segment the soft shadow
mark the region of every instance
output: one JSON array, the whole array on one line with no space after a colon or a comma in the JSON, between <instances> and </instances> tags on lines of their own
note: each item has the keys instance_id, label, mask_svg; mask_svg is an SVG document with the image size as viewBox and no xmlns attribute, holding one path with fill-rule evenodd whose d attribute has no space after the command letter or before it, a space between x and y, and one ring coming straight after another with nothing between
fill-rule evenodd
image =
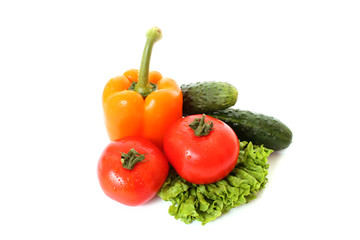
<instances>
[{"instance_id":1,"label":"soft shadow","mask_svg":"<svg viewBox=\"0 0 360 240\"><path fill-rule=\"evenodd\" d=\"M275 172L279 164L281 164L282 159L285 154L286 150L282 150L280 151L276 151L270 154L270 156L268 158L269 169L268 170L268 178Z\"/></svg>"},{"instance_id":2,"label":"soft shadow","mask_svg":"<svg viewBox=\"0 0 360 240\"><path fill-rule=\"evenodd\" d=\"M158 204L163 201L158 195L155 195L151 200L141 205L142 206L146 207Z\"/></svg>"}]
</instances>

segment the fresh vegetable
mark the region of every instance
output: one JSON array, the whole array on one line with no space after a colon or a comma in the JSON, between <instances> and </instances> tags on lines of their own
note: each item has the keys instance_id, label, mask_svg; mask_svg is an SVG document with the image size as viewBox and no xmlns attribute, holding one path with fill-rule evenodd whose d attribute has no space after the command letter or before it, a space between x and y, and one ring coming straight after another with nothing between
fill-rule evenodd
<instances>
[{"instance_id":1,"label":"fresh vegetable","mask_svg":"<svg viewBox=\"0 0 360 240\"><path fill-rule=\"evenodd\" d=\"M211 113L209 115L226 123L234 130L240 140L241 139L252 142L258 145L263 145L268 148L275 150L281 150L287 148L291 144L292 140L292 133L290 129L284 124L279 120L272 117L261 114L254 113L249 111L245 111L237 109L233 109L229 108L229 109L222 110Z\"/></svg>"},{"instance_id":2,"label":"fresh vegetable","mask_svg":"<svg viewBox=\"0 0 360 240\"><path fill-rule=\"evenodd\" d=\"M205 224L215 219L235 207L246 203L255 198L257 193L264 188L267 181L268 167L267 158L272 151L262 146L253 145L251 142L240 142L240 152L238 158L237 164L231 173L223 179L215 183L204 185L193 184L183 179L172 169L170 169L169 175L158 195L164 200L173 202L169 209L169 214L186 223L190 223L196 220Z\"/></svg>"},{"instance_id":3,"label":"fresh vegetable","mask_svg":"<svg viewBox=\"0 0 360 240\"><path fill-rule=\"evenodd\" d=\"M220 82L210 81L208 82L201 82L186 84L181 85L181 89L183 93L183 113L186 115L207 113L219 110L225 109L232 106L236 103L237 99L238 93L237 89L232 85L225 82Z\"/></svg>"},{"instance_id":4,"label":"fresh vegetable","mask_svg":"<svg viewBox=\"0 0 360 240\"><path fill-rule=\"evenodd\" d=\"M142 136L150 140L160 148L162 148L162 144L165 133L169 126L178 119L182 117L182 93L180 88L174 80L169 78L163 78L160 73L154 71L149 73L149 67L151 54L154 43L160 39L162 34L159 28L154 27L147 32L147 39L139 72L133 69L126 72L122 75L111 79L107 82L103 92L102 101L106 128L110 139L115 140L127 136Z\"/></svg>"},{"instance_id":5,"label":"fresh vegetable","mask_svg":"<svg viewBox=\"0 0 360 240\"><path fill-rule=\"evenodd\" d=\"M98 178L102 189L107 196L114 200L126 205L133 206L142 204L153 198L157 193L163 184L169 172L169 164L164 154L155 145L145 138L130 136L112 142L106 147L102 154L98 163Z\"/></svg>"},{"instance_id":6,"label":"fresh vegetable","mask_svg":"<svg viewBox=\"0 0 360 240\"><path fill-rule=\"evenodd\" d=\"M197 184L206 184L215 182L223 178L229 174L235 166L238 157L239 149L239 144L237 136L231 128L221 121L211 117L203 115L191 115L175 122L169 129L164 138L164 152L172 166L174 167L178 174L188 181Z\"/></svg>"}]
</instances>

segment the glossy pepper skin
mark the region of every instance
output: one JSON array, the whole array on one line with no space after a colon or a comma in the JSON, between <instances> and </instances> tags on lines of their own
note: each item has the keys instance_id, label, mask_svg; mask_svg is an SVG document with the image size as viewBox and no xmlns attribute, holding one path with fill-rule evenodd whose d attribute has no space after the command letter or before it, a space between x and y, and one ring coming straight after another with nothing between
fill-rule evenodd
<instances>
[{"instance_id":1,"label":"glossy pepper skin","mask_svg":"<svg viewBox=\"0 0 360 240\"><path fill-rule=\"evenodd\" d=\"M150 82L157 84L158 90L152 92L144 99L140 93L128 89L133 81L138 82L138 71L133 69L126 72L122 75L109 80L104 88L102 101L105 119L105 123L109 136L111 140L116 140L126 136L142 136L150 140L160 148L162 149L162 144L165 133L171 124L182 117L182 93L180 88L174 80L169 78L163 78L159 72L150 72L149 77Z\"/></svg>"},{"instance_id":2,"label":"glossy pepper skin","mask_svg":"<svg viewBox=\"0 0 360 240\"><path fill-rule=\"evenodd\" d=\"M180 88L174 80L169 78L163 78L159 72L155 71L149 72L149 65L153 44L161 38L161 32L159 28L154 27L147 32L147 41L145 46L139 71L135 69L128 70L123 75L112 78L106 84L103 92L102 101L106 128L110 139L115 140L128 136L141 136L150 140L161 149L163 148L163 138L166 131L174 121L182 117L182 93Z\"/></svg>"}]
</instances>

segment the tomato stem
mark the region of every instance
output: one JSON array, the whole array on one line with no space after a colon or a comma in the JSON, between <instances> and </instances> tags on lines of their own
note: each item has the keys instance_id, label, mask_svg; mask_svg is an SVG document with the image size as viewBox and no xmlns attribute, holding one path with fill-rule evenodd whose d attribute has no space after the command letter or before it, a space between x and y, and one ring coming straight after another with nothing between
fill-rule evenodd
<instances>
[{"instance_id":1,"label":"tomato stem","mask_svg":"<svg viewBox=\"0 0 360 240\"><path fill-rule=\"evenodd\" d=\"M147 40L145 46L139 71L139 76L138 81L134 88L134 90L140 93L144 98L157 88L156 84L151 84L149 81L149 68L151 55L154 44L162 38L162 33L159 27L152 27L146 34Z\"/></svg>"},{"instance_id":2,"label":"tomato stem","mask_svg":"<svg viewBox=\"0 0 360 240\"><path fill-rule=\"evenodd\" d=\"M193 131L194 129L194 134L199 137L208 135L213 129L213 123L214 122L210 121L205 122L205 118L206 116L207 115L203 114L202 118L195 118L194 121L189 124L189 126Z\"/></svg>"},{"instance_id":3,"label":"tomato stem","mask_svg":"<svg viewBox=\"0 0 360 240\"><path fill-rule=\"evenodd\" d=\"M145 154L141 154L137 152L133 147L132 149L130 149L128 153L122 153L121 158L122 166L127 169L130 170L134 168L135 164L139 163L140 162L144 162L145 156Z\"/></svg>"}]
</instances>

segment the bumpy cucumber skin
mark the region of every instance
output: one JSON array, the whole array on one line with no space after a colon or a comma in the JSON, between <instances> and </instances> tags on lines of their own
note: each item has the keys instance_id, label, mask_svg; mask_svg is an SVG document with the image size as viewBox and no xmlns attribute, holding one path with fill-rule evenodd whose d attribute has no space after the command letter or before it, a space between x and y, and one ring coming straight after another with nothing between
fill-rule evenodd
<instances>
[{"instance_id":1,"label":"bumpy cucumber skin","mask_svg":"<svg viewBox=\"0 0 360 240\"><path fill-rule=\"evenodd\" d=\"M292 133L290 129L284 124L280 121L272 117L247 111L236 109L229 108L227 109L210 113L208 115L216 118L228 124L235 132L240 140L243 141L243 140L250 141L254 144L259 145L263 145L264 147L272 149L276 151L281 150L287 148L291 144L292 140Z\"/></svg>"},{"instance_id":2,"label":"bumpy cucumber skin","mask_svg":"<svg viewBox=\"0 0 360 240\"><path fill-rule=\"evenodd\" d=\"M225 82L221 82L209 81L207 82L201 82L186 84L181 85L181 89L183 94L183 111L184 115L207 113L225 109L232 106L236 103L238 95L237 89L232 85Z\"/></svg>"}]
</instances>

